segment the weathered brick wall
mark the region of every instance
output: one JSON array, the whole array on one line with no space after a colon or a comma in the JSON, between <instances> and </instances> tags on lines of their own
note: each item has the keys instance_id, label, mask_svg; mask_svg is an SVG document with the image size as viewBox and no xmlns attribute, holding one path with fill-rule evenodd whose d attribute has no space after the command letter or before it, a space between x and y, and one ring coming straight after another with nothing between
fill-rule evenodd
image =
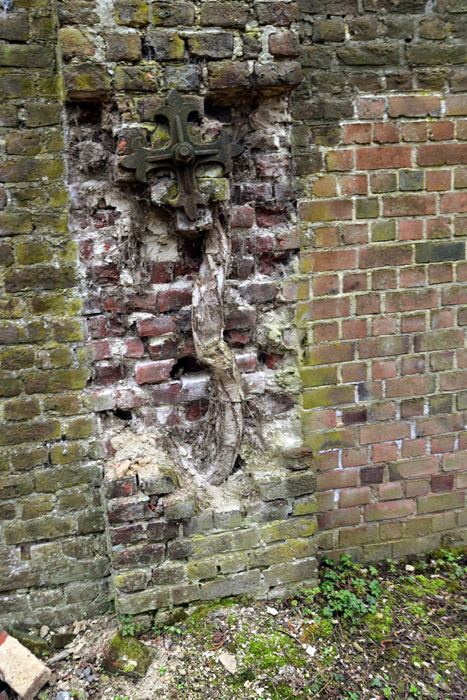
<instances>
[{"instance_id":1,"label":"weathered brick wall","mask_svg":"<svg viewBox=\"0 0 467 700\"><path fill-rule=\"evenodd\" d=\"M89 375L85 362L80 296L77 287L77 247L68 234L68 195L65 185L64 142L62 124L62 101L56 53L56 15L51 0L15 0L13 7L0 14L0 271L2 286L0 301L0 521L0 626L15 622L26 627L37 624L57 625L105 609L109 600L107 555L103 534L104 524L100 492L101 472L92 438L95 421L84 404L82 391Z\"/></svg>"},{"instance_id":2,"label":"weathered brick wall","mask_svg":"<svg viewBox=\"0 0 467 700\"><path fill-rule=\"evenodd\" d=\"M317 528L314 474L301 472L280 480L264 475L255 482L255 493L244 494L237 507L217 511L209 506L197 510L196 498L164 502L164 496L178 494L178 481L175 475L139 477L135 475L105 481L108 501L109 529L112 563L115 573L116 606L120 614L133 614L198 601L206 601L238 594L266 597L282 596L287 588L316 584L316 541L313 536ZM217 507L222 509L230 504L222 500Z\"/></svg>"},{"instance_id":3,"label":"weathered brick wall","mask_svg":"<svg viewBox=\"0 0 467 700\"><path fill-rule=\"evenodd\" d=\"M298 279L299 236L291 182L288 95L301 78L296 30L297 6L278 3L208 2L137 2L59 2L67 107L71 227L79 246L84 300L92 356L92 378L85 396L96 412L106 458L106 487L110 548L119 612L132 613L239 593L281 595L286 583L315 580L316 544L309 536L315 529L315 481L307 451L303 451L298 411L299 385L295 304L303 291ZM118 164L138 135L158 144L165 134L151 119L172 86L205 108L204 130L212 137L222 128L248 147L237 160L229 182L219 170L208 170L197 181L213 207L219 201L228 202L232 253L225 293L225 339L236 356L245 394L245 433L235 471L227 485L212 490L192 467L212 417L213 390L210 372L196 357L191 330L191 296L203 255L203 237L187 219L157 205L161 185L139 185ZM160 463L173 477L166 492L167 478L159 473Z\"/></svg>"},{"instance_id":4,"label":"weathered brick wall","mask_svg":"<svg viewBox=\"0 0 467 700\"><path fill-rule=\"evenodd\" d=\"M322 549L347 551L369 560L426 551L444 542L460 542L466 534L465 490L467 475L465 310L466 288L465 235L467 231L467 130L467 83L465 35L467 14L466 3L375 0L321 3L305 0L299 4L305 80L294 94L293 127L297 172L302 178L302 196L298 207L303 230L302 273L311 280L310 296L300 304L297 318L303 341L303 429L318 472L320 543Z\"/></svg>"},{"instance_id":5,"label":"weathered brick wall","mask_svg":"<svg viewBox=\"0 0 467 700\"><path fill-rule=\"evenodd\" d=\"M461 542L465 533L466 439L465 262L467 155L467 81L465 36L467 9L461 0L443 0L428 4L414 0L345 0L288 2L101 0L14 0L0 18L1 150L1 333L0 538L2 623L55 624L101 610L108 599L109 567L120 613L133 613L238 593L279 595L286 585L315 580L317 546L369 559L426 551L443 542ZM203 238L184 217L160 206L169 188L167 181L138 184L118 165L137 135L159 144L167 136L151 119L173 86L205 109L202 128L211 137L223 128L246 147L228 181L218 169L207 169L197 181L213 207L223 201L230 215L231 263L224 295L225 337L240 369L245 395L245 434L233 474L222 487L211 487L193 467L211 418L213 390L210 374L196 356L191 330L191 295L203 254ZM321 533L314 537L316 508Z\"/></svg>"}]
</instances>

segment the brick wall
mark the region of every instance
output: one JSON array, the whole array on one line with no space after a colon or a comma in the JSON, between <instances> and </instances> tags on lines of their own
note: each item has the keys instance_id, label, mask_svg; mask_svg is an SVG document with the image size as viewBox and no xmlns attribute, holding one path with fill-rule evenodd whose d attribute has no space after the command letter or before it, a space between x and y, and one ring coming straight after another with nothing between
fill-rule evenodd
<instances>
[{"instance_id":1,"label":"brick wall","mask_svg":"<svg viewBox=\"0 0 467 700\"><path fill-rule=\"evenodd\" d=\"M465 535L465 495L467 463L465 314L466 290L465 235L467 231L467 139L466 55L464 39L467 8L458 3L439 2L427 10L424 2L370 2L324 3L305 2L300 3L305 80L294 94L294 136L297 170L302 179L302 196L298 207L303 233L301 272L311 283L310 296L299 304L297 322L302 331L303 428L306 442L315 454L321 548L346 552L368 560L427 551L444 542L460 542Z\"/></svg>"},{"instance_id":2,"label":"brick wall","mask_svg":"<svg viewBox=\"0 0 467 700\"><path fill-rule=\"evenodd\" d=\"M316 519L315 480L313 474L302 472L280 479L261 475L255 479L253 493L244 495L237 508L216 511L211 507L198 508L197 498L178 497L179 483L174 474L143 477L134 475L125 478L107 479L105 486L108 505L109 533L117 609L120 614L134 614L197 601L206 601L233 595L245 594L256 597L281 597L287 589L316 585ZM219 509L228 505L227 500L218 504Z\"/></svg>"},{"instance_id":3,"label":"brick wall","mask_svg":"<svg viewBox=\"0 0 467 700\"><path fill-rule=\"evenodd\" d=\"M65 169L61 95L56 59L56 17L48 0L15 1L11 12L0 14L0 270L2 289L0 300L0 520L0 604L2 625L16 620L26 627L40 623L54 625L95 613L108 605L108 562L103 534L104 525L100 492L101 473L93 441L94 419L83 403L82 390L88 379L80 315L81 303L77 287L77 248L70 238L67 225L68 196L64 181Z\"/></svg>"},{"instance_id":4,"label":"brick wall","mask_svg":"<svg viewBox=\"0 0 467 700\"><path fill-rule=\"evenodd\" d=\"M280 595L286 585L315 580L316 547L369 560L429 550L441 543L460 543L465 535L467 360L464 347L467 209L466 8L461 1L347 0L284 2L108 0L15 0L7 15L0 16L0 149L1 363L0 510L1 605L6 624L56 624L100 611L108 599L109 572L119 612L132 613L238 593ZM203 237L192 223L163 206L170 183L154 179L147 188L118 166L136 135L158 144L166 135L151 119L173 86L205 111L202 126L209 137L224 129L246 147L228 180L220 170L206 170L198 180L212 207L223 201L230 215L231 261L224 295L225 339L237 359L245 394L245 433L233 474L223 487L210 488L193 467L200 438L209 427L213 397L210 374L196 357L191 331L191 293L203 256Z\"/></svg>"}]
</instances>

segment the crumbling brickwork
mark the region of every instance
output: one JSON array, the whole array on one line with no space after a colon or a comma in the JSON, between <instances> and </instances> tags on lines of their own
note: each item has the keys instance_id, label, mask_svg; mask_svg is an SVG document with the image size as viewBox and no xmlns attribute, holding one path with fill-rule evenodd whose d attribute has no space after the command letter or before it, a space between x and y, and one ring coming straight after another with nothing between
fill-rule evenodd
<instances>
[{"instance_id":1,"label":"crumbling brickwork","mask_svg":"<svg viewBox=\"0 0 467 700\"><path fill-rule=\"evenodd\" d=\"M444 542L460 543L465 535L466 440L465 261L467 157L467 81L465 37L467 8L461 0L400 0L261 1L13 0L0 17L1 162L0 166L1 364L0 506L1 608L5 624L54 624L100 611L115 594L119 612L133 614L235 594L274 595L315 580L317 551L347 552L365 561L426 551ZM201 467L215 412L214 374L197 354L192 332L192 294L204 257L209 218L222 212L230 244L222 297L225 341L240 370L243 420L241 445L231 475L223 484L209 484ZM199 169L197 183L207 202L195 222L166 205L175 183L165 171L142 183L120 165L138 136L154 147L167 142L167 128L153 118L173 87L203 113L190 127L194 139L212 139L223 129L244 148L228 178L220 167Z\"/></svg>"}]
</instances>

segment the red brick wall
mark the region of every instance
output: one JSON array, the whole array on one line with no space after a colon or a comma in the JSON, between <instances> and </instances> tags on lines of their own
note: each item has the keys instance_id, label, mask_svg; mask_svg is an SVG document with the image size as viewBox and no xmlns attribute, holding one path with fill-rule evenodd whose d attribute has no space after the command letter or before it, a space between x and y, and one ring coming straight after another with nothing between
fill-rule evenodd
<instances>
[{"instance_id":1,"label":"red brick wall","mask_svg":"<svg viewBox=\"0 0 467 700\"><path fill-rule=\"evenodd\" d=\"M443 539L458 541L467 516L464 507L467 482L467 436L464 413L467 406L467 353L465 346L467 300L465 242L467 227L467 96L459 95L443 96L440 92L429 95L399 93L387 96L360 94L355 100L355 117L341 122L335 145L322 147L323 171L309 178L311 196L302 199L298 209L308 241L301 254L301 272L312 280L311 296L299 304L298 321L307 343L303 355L303 426L306 442L315 452L321 546L326 549L361 550L366 559L402 555L437 547Z\"/></svg>"}]
</instances>

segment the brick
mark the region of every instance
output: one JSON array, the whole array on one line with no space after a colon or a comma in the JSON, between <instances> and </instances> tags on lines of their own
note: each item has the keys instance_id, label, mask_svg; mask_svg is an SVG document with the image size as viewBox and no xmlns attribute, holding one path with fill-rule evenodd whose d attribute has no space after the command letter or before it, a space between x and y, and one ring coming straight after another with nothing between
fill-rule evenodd
<instances>
[{"instance_id":1,"label":"brick","mask_svg":"<svg viewBox=\"0 0 467 700\"><path fill-rule=\"evenodd\" d=\"M363 359L389 356L405 354L409 351L409 341L407 336L388 336L386 337L376 338L361 340L359 343L359 348L360 358Z\"/></svg>"},{"instance_id":2,"label":"brick","mask_svg":"<svg viewBox=\"0 0 467 700\"><path fill-rule=\"evenodd\" d=\"M372 173L370 179L371 189L373 193L379 193L395 191L397 188L397 179L395 173Z\"/></svg>"},{"instance_id":3,"label":"brick","mask_svg":"<svg viewBox=\"0 0 467 700\"><path fill-rule=\"evenodd\" d=\"M380 443L382 444L377 444L372 447L373 462L375 463L386 462L390 460L397 459L397 443Z\"/></svg>"},{"instance_id":4,"label":"brick","mask_svg":"<svg viewBox=\"0 0 467 700\"><path fill-rule=\"evenodd\" d=\"M464 334L462 330L452 329L453 330L437 331L426 334L416 335L414 341L414 346L415 352L424 352L428 351L449 349L450 348L463 347L464 343Z\"/></svg>"},{"instance_id":5,"label":"brick","mask_svg":"<svg viewBox=\"0 0 467 700\"><path fill-rule=\"evenodd\" d=\"M411 481L407 481L405 485L406 493L406 497L417 496L422 495L423 496L428 494L430 490L430 481L423 479L418 479Z\"/></svg>"},{"instance_id":6,"label":"brick","mask_svg":"<svg viewBox=\"0 0 467 700\"><path fill-rule=\"evenodd\" d=\"M279 564L269 568L263 573L266 586L275 586L279 584L290 583L296 581L312 580L316 576L317 566L317 562L315 558L310 558L291 563Z\"/></svg>"},{"instance_id":7,"label":"brick","mask_svg":"<svg viewBox=\"0 0 467 700\"><path fill-rule=\"evenodd\" d=\"M343 171L352 170L354 167L354 150L352 149L329 151L326 155L326 166L328 171Z\"/></svg>"},{"instance_id":8,"label":"brick","mask_svg":"<svg viewBox=\"0 0 467 700\"><path fill-rule=\"evenodd\" d=\"M357 143L360 144L367 144L371 142L371 124L367 123L355 123L344 125L344 133L343 140L345 144Z\"/></svg>"},{"instance_id":9,"label":"brick","mask_svg":"<svg viewBox=\"0 0 467 700\"><path fill-rule=\"evenodd\" d=\"M387 299L386 310L389 312L411 311L421 309L432 308L437 306L438 301L437 290L415 290L391 293L387 295Z\"/></svg>"},{"instance_id":10,"label":"brick","mask_svg":"<svg viewBox=\"0 0 467 700\"><path fill-rule=\"evenodd\" d=\"M402 125L402 136L404 141L413 141L418 142L427 140L427 122L411 122Z\"/></svg>"},{"instance_id":11,"label":"brick","mask_svg":"<svg viewBox=\"0 0 467 700\"><path fill-rule=\"evenodd\" d=\"M350 314L350 301L348 297L341 297L334 299L317 299L308 304L306 314L307 320L315 320L344 317Z\"/></svg>"},{"instance_id":12,"label":"brick","mask_svg":"<svg viewBox=\"0 0 467 700\"><path fill-rule=\"evenodd\" d=\"M441 141L453 139L455 134L455 123L451 121L443 121L439 122L433 122L430 126L430 140Z\"/></svg>"},{"instance_id":13,"label":"brick","mask_svg":"<svg viewBox=\"0 0 467 700\"><path fill-rule=\"evenodd\" d=\"M444 455L442 459L443 461L443 471L450 471L467 469L467 451L463 451L452 454Z\"/></svg>"},{"instance_id":14,"label":"brick","mask_svg":"<svg viewBox=\"0 0 467 700\"><path fill-rule=\"evenodd\" d=\"M148 22L148 10L147 3L142 0L116 0L115 6L116 12L116 18L117 24L133 27L144 27Z\"/></svg>"},{"instance_id":15,"label":"brick","mask_svg":"<svg viewBox=\"0 0 467 700\"><path fill-rule=\"evenodd\" d=\"M451 509L462 508L465 502L465 492L454 492L454 493L435 495L422 496L417 499L418 503L418 514L432 513Z\"/></svg>"},{"instance_id":16,"label":"brick","mask_svg":"<svg viewBox=\"0 0 467 700\"><path fill-rule=\"evenodd\" d=\"M313 369L309 368L301 370L300 374L303 386L306 387L311 387L327 385L337 384L337 367L333 366L334 367L326 367Z\"/></svg>"},{"instance_id":17,"label":"brick","mask_svg":"<svg viewBox=\"0 0 467 700\"><path fill-rule=\"evenodd\" d=\"M352 200L340 199L334 200L323 200L300 202L298 208L300 217L303 221L314 222L352 219L353 205Z\"/></svg>"},{"instance_id":18,"label":"brick","mask_svg":"<svg viewBox=\"0 0 467 700\"><path fill-rule=\"evenodd\" d=\"M305 410L313 408L323 407L354 402L354 388L351 386L337 386L323 389L322 388L305 391L303 397L303 405Z\"/></svg>"},{"instance_id":19,"label":"brick","mask_svg":"<svg viewBox=\"0 0 467 700\"><path fill-rule=\"evenodd\" d=\"M141 50L141 37L137 34L112 33L107 35L107 58L111 61L124 62L129 61L129 62L141 60L142 55Z\"/></svg>"},{"instance_id":20,"label":"brick","mask_svg":"<svg viewBox=\"0 0 467 700\"><path fill-rule=\"evenodd\" d=\"M89 101L101 99L107 96L110 91L110 79L104 66L96 64L86 63L81 64L71 65L65 66L63 72L67 98L71 101Z\"/></svg>"},{"instance_id":21,"label":"brick","mask_svg":"<svg viewBox=\"0 0 467 700\"><path fill-rule=\"evenodd\" d=\"M215 26L237 28L243 28L247 22L249 14L247 9L241 2L237 2L233 0L228 0L225 2L206 2L202 5L201 12L201 24L204 26Z\"/></svg>"},{"instance_id":22,"label":"brick","mask_svg":"<svg viewBox=\"0 0 467 700\"><path fill-rule=\"evenodd\" d=\"M369 426L365 426L360 429L360 439L363 444L370 444L402 439L409 437L410 433L410 429L409 425L402 423L385 423L385 424Z\"/></svg>"},{"instance_id":23,"label":"brick","mask_svg":"<svg viewBox=\"0 0 467 700\"><path fill-rule=\"evenodd\" d=\"M441 196L440 213L449 213L453 212L456 213L467 212L467 193L461 192L463 193L455 193L445 194Z\"/></svg>"},{"instance_id":24,"label":"brick","mask_svg":"<svg viewBox=\"0 0 467 700\"><path fill-rule=\"evenodd\" d=\"M356 507L352 508L348 508L331 511L317 515L319 528L324 530L356 525L360 523L360 508Z\"/></svg>"},{"instance_id":25,"label":"brick","mask_svg":"<svg viewBox=\"0 0 467 700\"><path fill-rule=\"evenodd\" d=\"M419 146L417 154L417 163L421 166L431 166L452 165L463 164L467 163L467 144L435 144L431 145Z\"/></svg>"},{"instance_id":26,"label":"brick","mask_svg":"<svg viewBox=\"0 0 467 700\"><path fill-rule=\"evenodd\" d=\"M412 263L412 247L408 245L375 246L369 246L359 251L359 267L365 269L389 266L406 265Z\"/></svg>"},{"instance_id":27,"label":"brick","mask_svg":"<svg viewBox=\"0 0 467 700\"><path fill-rule=\"evenodd\" d=\"M335 505L335 491L330 491L328 492L318 493L316 496L316 503L317 511L320 512L331 510L333 510Z\"/></svg>"},{"instance_id":28,"label":"brick","mask_svg":"<svg viewBox=\"0 0 467 700\"><path fill-rule=\"evenodd\" d=\"M426 171L426 187L427 191L438 191L449 190L451 187L451 171Z\"/></svg>"},{"instance_id":29,"label":"brick","mask_svg":"<svg viewBox=\"0 0 467 700\"><path fill-rule=\"evenodd\" d=\"M176 25L191 26L194 22L195 13L193 3L189 2L180 2L159 2L153 3L152 22L155 26L178 26Z\"/></svg>"},{"instance_id":30,"label":"brick","mask_svg":"<svg viewBox=\"0 0 467 700\"><path fill-rule=\"evenodd\" d=\"M325 491L329 489L336 489L348 487L355 487L358 483L358 469L343 469L341 470L330 471L317 475L317 489L320 491Z\"/></svg>"},{"instance_id":31,"label":"brick","mask_svg":"<svg viewBox=\"0 0 467 700\"><path fill-rule=\"evenodd\" d=\"M232 207L231 219L230 222L232 227L246 228L250 228L254 225L255 217L255 210L251 207L247 205Z\"/></svg>"},{"instance_id":32,"label":"brick","mask_svg":"<svg viewBox=\"0 0 467 700\"><path fill-rule=\"evenodd\" d=\"M339 532L339 546L347 548L354 546L359 546L366 543L379 541L379 527L376 523L371 525L366 525L344 529Z\"/></svg>"},{"instance_id":33,"label":"brick","mask_svg":"<svg viewBox=\"0 0 467 700\"><path fill-rule=\"evenodd\" d=\"M219 578L213 581L200 584L200 594L201 600L212 600L233 595L238 595L247 593L252 594L257 591L260 581L260 570L251 570L251 571L239 573L231 577Z\"/></svg>"},{"instance_id":34,"label":"brick","mask_svg":"<svg viewBox=\"0 0 467 700\"><path fill-rule=\"evenodd\" d=\"M364 507L364 515L365 521L370 522L389 519L406 517L413 514L415 509L414 501L410 499L400 499L402 500L391 501L375 504L370 504Z\"/></svg>"},{"instance_id":35,"label":"brick","mask_svg":"<svg viewBox=\"0 0 467 700\"><path fill-rule=\"evenodd\" d=\"M137 363L135 369L135 377L138 384L155 383L161 382L170 378L170 372L176 360L161 360L163 361L153 362Z\"/></svg>"},{"instance_id":36,"label":"brick","mask_svg":"<svg viewBox=\"0 0 467 700\"><path fill-rule=\"evenodd\" d=\"M440 385L441 391L455 391L459 389L463 389L467 388L467 369L462 371L447 373L441 375Z\"/></svg>"},{"instance_id":37,"label":"brick","mask_svg":"<svg viewBox=\"0 0 467 700\"><path fill-rule=\"evenodd\" d=\"M439 116L441 109L441 101L439 97L429 96L424 97L412 96L406 96L402 97L389 97L388 116L393 117L398 117L402 116L409 117Z\"/></svg>"},{"instance_id":38,"label":"brick","mask_svg":"<svg viewBox=\"0 0 467 700\"><path fill-rule=\"evenodd\" d=\"M257 2L255 5L255 10L260 24L266 24L276 26L287 26L298 19L298 6L296 3L280 2Z\"/></svg>"},{"instance_id":39,"label":"brick","mask_svg":"<svg viewBox=\"0 0 467 700\"><path fill-rule=\"evenodd\" d=\"M404 146L389 146L374 148L370 147L357 150L356 157L356 161L357 169L362 170L373 170L409 167L411 166L411 148Z\"/></svg>"},{"instance_id":40,"label":"brick","mask_svg":"<svg viewBox=\"0 0 467 700\"><path fill-rule=\"evenodd\" d=\"M316 251L312 253L311 263L311 270L315 272L319 272L335 270L344 270L353 269L356 264L356 251L336 250L337 251L327 252Z\"/></svg>"},{"instance_id":41,"label":"brick","mask_svg":"<svg viewBox=\"0 0 467 700\"><path fill-rule=\"evenodd\" d=\"M389 379L386 383L386 394L388 398L406 396L425 395L429 393L433 393L435 387L434 378L427 376L413 377L405 376L397 379Z\"/></svg>"},{"instance_id":42,"label":"brick","mask_svg":"<svg viewBox=\"0 0 467 700\"><path fill-rule=\"evenodd\" d=\"M449 116L459 116L467 114L467 101L464 95L451 95L446 97L446 114Z\"/></svg>"},{"instance_id":43,"label":"brick","mask_svg":"<svg viewBox=\"0 0 467 700\"><path fill-rule=\"evenodd\" d=\"M54 57L51 49L45 46L37 45L22 45L14 44L3 44L0 48L0 65L5 67L32 68L46 68L50 66L54 66Z\"/></svg>"},{"instance_id":44,"label":"brick","mask_svg":"<svg viewBox=\"0 0 467 700\"><path fill-rule=\"evenodd\" d=\"M299 55L299 41L297 35L293 32L286 30L277 31L269 36L269 50L272 55L276 56L295 57Z\"/></svg>"},{"instance_id":45,"label":"brick","mask_svg":"<svg viewBox=\"0 0 467 700\"><path fill-rule=\"evenodd\" d=\"M441 434L464 429L463 415L459 414L453 414L451 415L442 415L435 417L417 419L416 428L417 437Z\"/></svg>"},{"instance_id":46,"label":"brick","mask_svg":"<svg viewBox=\"0 0 467 700\"><path fill-rule=\"evenodd\" d=\"M453 286L443 291L443 300L442 298L443 305L448 305L467 304L467 290L464 284L461 286Z\"/></svg>"},{"instance_id":47,"label":"brick","mask_svg":"<svg viewBox=\"0 0 467 700\"><path fill-rule=\"evenodd\" d=\"M356 506L369 503L370 501L371 489L368 487L361 487L359 488L345 488L340 492L339 503L339 507L342 508Z\"/></svg>"},{"instance_id":48,"label":"brick","mask_svg":"<svg viewBox=\"0 0 467 700\"><path fill-rule=\"evenodd\" d=\"M423 216L436 213L436 199L435 195L400 195L395 197L389 197L384 199L383 206L384 216Z\"/></svg>"},{"instance_id":49,"label":"brick","mask_svg":"<svg viewBox=\"0 0 467 700\"><path fill-rule=\"evenodd\" d=\"M368 190L367 175L349 175L347 176L342 176L340 179L341 193L344 195L367 194Z\"/></svg>"},{"instance_id":50,"label":"brick","mask_svg":"<svg viewBox=\"0 0 467 700\"><path fill-rule=\"evenodd\" d=\"M139 335L143 337L152 337L174 332L176 329L176 325L173 319L169 317L162 317L158 318L139 319L136 324Z\"/></svg>"},{"instance_id":51,"label":"brick","mask_svg":"<svg viewBox=\"0 0 467 700\"><path fill-rule=\"evenodd\" d=\"M454 483L454 476L451 474L440 474L438 475L434 475L431 479L431 488L433 493L440 493L450 491L453 489Z\"/></svg>"},{"instance_id":52,"label":"brick","mask_svg":"<svg viewBox=\"0 0 467 700\"><path fill-rule=\"evenodd\" d=\"M51 672L44 663L35 656L17 640L9 635L4 630L0 630L0 671L2 678L8 686L25 700L32 700L49 680L51 676Z\"/></svg>"},{"instance_id":53,"label":"brick","mask_svg":"<svg viewBox=\"0 0 467 700\"><path fill-rule=\"evenodd\" d=\"M315 488L315 479L314 475L305 473L295 475L286 479L264 483L259 485L261 498L267 501L271 501L283 498L289 498L298 496L313 492Z\"/></svg>"},{"instance_id":54,"label":"brick","mask_svg":"<svg viewBox=\"0 0 467 700\"><path fill-rule=\"evenodd\" d=\"M379 496L382 501L399 499L404 497L404 486L402 482L396 482L390 483L380 484L378 490Z\"/></svg>"},{"instance_id":55,"label":"brick","mask_svg":"<svg viewBox=\"0 0 467 700\"><path fill-rule=\"evenodd\" d=\"M391 481L396 481L399 479L415 479L424 476L435 474L438 472L439 466L439 460L436 456L424 457L422 458L390 463L389 468Z\"/></svg>"}]
</instances>

